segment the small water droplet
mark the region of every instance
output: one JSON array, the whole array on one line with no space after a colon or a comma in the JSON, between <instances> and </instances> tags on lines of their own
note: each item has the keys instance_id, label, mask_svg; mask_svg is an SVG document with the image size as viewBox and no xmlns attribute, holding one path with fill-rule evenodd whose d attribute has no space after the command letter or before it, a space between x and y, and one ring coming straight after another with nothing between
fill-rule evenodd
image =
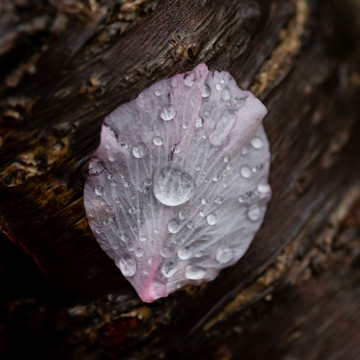
<instances>
[{"instance_id":1,"label":"small water droplet","mask_svg":"<svg viewBox=\"0 0 360 360\"><path fill-rule=\"evenodd\" d=\"M90 217L95 217L95 210L91 209L92 210L88 210L90 211L88 212Z\"/></svg>"},{"instance_id":2,"label":"small water droplet","mask_svg":"<svg viewBox=\"0 0 360 360\"><path fill-rule=\"evenodd\" d=\"M191 257L192 253L189 248L183 247L185 248L180 248L177 253L178 253L178 257L182 260L187 260Z\"/></svg>"},{"instance_id":3,"label":"small water droplet","mask_svg":"<svg viewBox=\"0 0 360 360\"><path fill-rule=\"evenodd\" d=\"M130 277L135 275L136 271L136 263L134 259L130 258L121 258L118 263L118 265L121 271L125 277Z\"/></svg>"},{"instance_id":4,"label":"small water droplet","mask_svg":"<svg viewBox=\"0 0 360 360\"><path fill-rule=\"evenodd\" d=\"M180 226L177 220L175 219L171 219L168 223L168 231L173 234L177 233L180 229Z\"/></svg>"},{"instance_id":5,"label":"small water droplet","mask_svg":"<svg viewBox=\"0 0 360 360\"><path fill-rule=\"evenodd\" d=\"M213 177L212 181L215 182L217 182L219 180L220 176L221 175L217 174Z\"/></svg>"},{"instance_id":6,"label":"small water droplet","mask_svg":"<svg viewBox=\"0 0 360 360\"><path fill-rule=\"evenodd\" d=\"M151 186L152 182L152 180L150 179L145 179L144 182L145 186Z\"/></svg>"},{"instance_id":7,"label":"small water droplet","mask_svg":"<svg viewBox=\"0 0 360 360\"><path fill-rule=\"evenodd\" d=\"M225 87L222 92L222 95L221 96L223 101L227 102L231 99L231 95L230 90L226 87Z\"/></svg>"},{"instance_id":8,"label":"small water droplet","mask_svg":"<svg viewBox=\"0 0 360 360\"><path fill-rule=\"evenodd\" d=\"M149 265L152 265L154 262L154 257L149 257L148 262Z\"/></svg>"},{"instance_id":9,"label":"small water droplet","mask_svg":"<svg viewBox=\"0 0 360 360\"><path fill-rule=\"evenodd\" d=\"M207 139L207 135L205 134L203 134L202 137L203 139Z\"/></svg>"},{"instance_id":10,"label":"small water droplet","mask_svg":"<svg viewBox=\"0 0 360 360\"><path fill-rule=\"evenodd\" d=\"M138 142L132 149L133 156L136 158L142 158L145 154L147 150L146 145L142 142Z\"/></svg>"},{"instance_id":11,"label":"small water droplet","mask_svg":"<svg viewBox=\"0 0 360 360\"><path fill-rule=\"evenodd\" d=\"M185 209L184 211L183 209L179 211L179 217L181 220L185 220L186 218L186 214Z\"/></svg>"},{"instance_id":12,"label":"small water droplet","mask_svg":"<svg viewBox=\"0 0 360 360\"><path fill-rule=\"evenodd\" d=\"M271 191L271 189L269 185L267 184L259 184L257 187L257 191L262 194L269 194Z\"/></svg>"},{"instance_id":13,"label":"small water droplet","mask_svg":"<svg viewBox=\"0 0 360 360\"><path fill-rule=\"evenodd\" d=\"M97 234L100 234L102 231L102 227L100 226L95 226L95 228L94 229Z\"/></svg>"},{"instance_id":14,"label":"small water droplet","mask_svg":"<svg viewBox=\"0 0 360 360\"><path fill-rule=\"evenodd\" d=\"M126 248L130 251L131 251L135 250L135 246L136 247L134 242L130 241L126 244Z\"/></svg>"},{"instance_id":15,"label":"small water droplet","mask_svg":"<svg viewBox=\"0 0 360 360\"><path fill-rule=\"evenodd\" d=\"M243 146L242 151L241 150L242 155L246 155L247 154L249 150L247 146L245 146L247 145Z\"/></svg>"},{"instance_id":16,"label":"small water droplet","mask_svg":"<svg viewBox=\"0 0 360 360\"><path fill-rule=\"evenodd\" d=\"M249 166L245 165L241 167L240 172L242 177L245 178L250 178L252 174L252 172Z\"/></svg>"},{"instance_id":17,"label":"small water droplet","mask_svg":"<svg viewBox=\"0 0 360 360\"><path fill-rule=\"evenodd\" d=\"M153 143L154 145L159 146L163 145L163 139L161 137L157 136L155 136L152 141L153 141Z\"/></svg>"},{"instance_id":18,"label":"small water droplet","mask_svg":"<svg viewBox=\"0 0 360 360\"><path fill-rule=\"evenodd\" d=\"M174 263L175 262L168 261L166 262L165 262L161 270L164 277L169 278L173 276L177 271L177 269Z\"/></svg>"},{"instance_id":19,"label":"small water droplet","mask_svg":"<svg viewBox=\"0 0 360 360\"><path fill-rule=\"evenodd\" d=\"M157 89L155 91L155 95L158 96L162 95L161 94L161 90Z\"/></svg>"},{"instance_id":20,"label":"small water droplet","mask_svg":"<svg viewBox=\"0 0 360 360\"><path fill-rule=\"evenodd\" d=\"M122 234L120 237L120 239L121 241L126 242L128 240L128 236L126 234Z\"/></svg>"},{"instance_id":21,"label":"small water droplet","mask_svg":"<svg viewBox=\"0 0 360 360\"><path fill-rule=\"evenodd\" d=\"M201 203L204 205L208 204L208 202L206 198L202 198Z\"/></svg>"},{"instance_id":22,"label":"small water droplet","mask_svg":"<svg viewBox=\"0 0 360 360\"><path fill-rule=\"evenodd\" d=\"M203 269L196 266L190 265L186 267L185 274L186 278L190 280L199 280L203 279L206 273L204 269Z\"/></svg>"},{"instance_id":23,"label":"small water droplet","mask_svg":"<svg viewBox=\"0 0 360 360\"><path fill-rule=\"evenodd\" d=\"M263 143L261 139L258 137L254 137L251 141L251 146L255 149L261 149L263 147Z\"/></svg>"},{"instance_id":24,"label":"small water droplet","mask_svg":"<svg viewBox=\"0 0 360 360\"><path fill-rule=\"evenodd\" d=\"M224 157L224 161L225 163L229 163L230 159L230 156L229 155L225 155Z\"/></svg>"},{"instance_id":25,"label":"small water droplet","mask_svg":"<svg viewBox=\"0 0 360 360\"><path fill-rule=\"evenodd\" d=\"M182 204L188 201L193 195L195 191L195 185L192 177L188 174L177 169L168 167L162 169L154 176L153 187L154 194L157 200L163 204L169 206L177 206Z\"/></svg>"},{"instance_id":26,"label":"small water droplet","mask_svg":"<svg viewBox=\"0 0 360 360\"><path fill-rule=\"evenodd\" d=\"M256 204L254 204L249 207L247 211L247 215L249 219L249 220L254 221L254 222L259 220L261 215L261 212L259 206Z\"/></svg>"},{"instance_id":27,"label":"small water droplet","mask_svg":"<svg viewBox=\"0 0 360 360\"><path fill-rule=\"evenodd\" d=\"M208 215L206 219L208 224L211 226L215 225L217 223L217 219L216 215L211 213L211 214Z\"/></svg>"},{"instance_id":28,"label":"small water droplet","mask_svg":"<svg viewBox=\"0 0 360 360\"><path fill-rule=\"evenodd\" d=\"M221 91L222 87L222 84L218 83L217 83L215 87L217 89L215 90Z\"/></svg>"},{"instance_id":29,"label":"small water droplet","mask_svg":"<svg viewBox=\"0 0 360 360\"><path fill-rule=\"evenodd\" d=\"M223 202L223 198L219 196L215 198L215 203L217 204L221 204Z\"/></svg>"},{"instance_id":30,"label":"small water droplet","mask_svg":"<svg viewBox=\"0 0 360 360\"><path fill-rule=\"evenodd\" d=\"M143 256L144 252L144 249L142 248L138 248L135 250L135 254L138 258L139 257Z\"/></svg>"},{"instance_id":31,"label":"small water droplet","mask_svg":"<svg viewBox=\"0 0 360 360\"><path fill-rule=\"evenodd\" d=\"M193 229L193 225L192 221L190 221L186 224L187 228L191 229L192 227Z\"/></svg>"},{"instance_id":32,"label":"small water droplet","mask_svg":"<svg viewBox=\"0 0 360 360\"><path fill-rule=\"evenodd\" d=\"M99 175L104 171L105 171L105 167L102 161L96 158L92 160L89 165L89 174L94 176L98 176Z\"/></svg>"},{"instance_id":33,"label":"small water droplet","mask_svg":"<svg viewBox=\"0 0 360 360\"><path fill-rule=\"evenodd\" d=\"M182 126L185 131L188 127L188 124L186 123L185 122Z\"/></svg>"},{"instance_id":34,"label":"small water droplet","mask_svg":"<svg viewBox=\"0 0 360 360\"><path fill-rule=\"evenodd\" d=\"M216 255L216 260L221 263L226 263L232 260L233 256L233 251L230 249L229 248L220 246L217 250Z\"/></svg>"},{"instance_id":35,"label":"small water droplet","mask_svg":"<svg viewBox=\"0 0 360 360\"><path fill-rule=\"evenodd\" d=\"M127 188L131 186L131 182L127 181L125 181L124 184L125 188L126 186Z\"/></svg>"},{"instance_id":36,"label":"small water droplet","mask_svg":"<svg viewBox=\"0 0 360 360\"><path fill-rule=\"evenodd\" d=\"M198 116L196 123L196 128L200 128L202 127L204 123L204 119L200 116Z\"/></svg>"},{"instance_id":37,"label":"small water droplet","mask_svg":"<svg viewBox=\"0 0 360 360\"><path fill-rule=\"evenodd\" d=\"M173 119L174 118L176 114L176 110L174 106L172 105L167 105L163 107L160 113L160 117L165 121L169 121Z\"/></svg>"},{"instance_id":38,"label":"small water droplet","mask_svg":"<svg viewBox=\"0 0 360 360\"><path fill-rule=\"evenodd\" d=\"M170 250L170 249L163 247L162 247L160 251L160 255L165 258L170 258L172 255L171 251Z\"/></svg>"},{"instance_id":39,"label":"small water droplet","mask_svg":"<svg viewBox=\"0 0 360 360\"><path fill-rule=\"evenodd\" d=\"M201 170L201 166L200 165L196 165L195 170L197 172L199 172Z\"/></svg>"},{"instance_id":40,"label":"small water droplet","mask_svg":"<svg viewBox=\"0 0 360 360\"><path fill-rule=\"evenodd\" d=\"M139 240L143 242L147 241L147 236L143 235L141 235L139 239L141 239Z\"/></svg>"},{"instance_id":41,"label":"small water droplet","mask_svg":"<svg viewBox=\"0 0 360 360\"><path fill-rule=\"evenodd\" d=\"M103 196L104 192L104 190L102 186L99 185L95 187L95 194L99 196Z\"/></svg>"},{"instance_id":42,"label":"small water droplet","mask_svg":"<svg viewBox=\"0 0 360 360\"><path fill-rule=\"evenodd\" d=\"M194 85L196 77L195 73L191 72L192 73L188 73L184 75L184 84L187 86L192 87Z\"/></svg>"},{"instance_id":43,"label":"small water droplet","mask_svg":"<svg viewBox=\"0 0 360 360\"><path fill-rule=\"evenodd\" d=\"M115 156L113 155L109 155L108 159L110 162L114 162L115 160Z\"/></svg>"},{"instance_id":44,"label":"small water droplet","mask_svg":"<svg viewBox=\"0 0 360 360\"><path fill-rule=\"evenodd\" d=\"M205 213L202 209L199 213L199 214L201 217L205 217Z\"/></svg>"},{"instance_id":45,"label":"small water droplet","mask_svg":"<svg viewBox=\"0 0 360 360\"><path fill-rule=\"evenodd\" d=\"M211 93L211 89L210 89L209 85L205 84L203 88L202 95L203 98L205 98L209 97Z\"/></svg>"},{"instance_id":46,"label":"small water droplet","mask_svg":"<svg viewBox=\"0 0 360 360\"><path fill-rule=\"evenodd\" d=\"M178 81L176 77L173 77L171 80L171 84L175 89L178 85Z\"/></svg>"}]
</instances>

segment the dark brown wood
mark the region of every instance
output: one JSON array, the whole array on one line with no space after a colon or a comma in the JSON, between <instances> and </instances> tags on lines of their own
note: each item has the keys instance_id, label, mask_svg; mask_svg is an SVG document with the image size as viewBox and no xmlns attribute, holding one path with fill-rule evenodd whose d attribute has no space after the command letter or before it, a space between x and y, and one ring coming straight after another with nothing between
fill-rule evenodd
<instances>
[{"instance_id":1,"label":"dark brown wood","mask_svg":"<svg viewBox=\"0 0 360 360\"><path fill-rule=\"evenodd\" d=\"M359 241L360 209L360 50L360 1L266 0L173 1L137 0L61 1L2 0L0 7L0 223L3 236L0 240L0 276L4 289L0 327L0 351L6 358L47 359L192 359L360 359L360 248ZM264 224L246 255L234 266L223 271L218 278L197 288L187 287L152 304L144 304L96 242L87 224L82 201L82 192L89 158L98 144L101 122L109 112L158 80L192 68L200 62L206 62L211 70L229 70L243 88L251 89L265 104L269 111L264 123L271 144L272 156L270 181L273 193Z\"/></svg>"}]
</instances>

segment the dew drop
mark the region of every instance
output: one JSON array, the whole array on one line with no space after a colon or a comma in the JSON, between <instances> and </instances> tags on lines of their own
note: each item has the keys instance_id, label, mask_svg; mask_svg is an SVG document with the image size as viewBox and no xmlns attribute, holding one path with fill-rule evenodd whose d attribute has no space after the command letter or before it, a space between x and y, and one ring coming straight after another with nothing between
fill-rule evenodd
<instances>
[{"instance_id":1,"label":"dew drop","mask_svg":"<svg viewBox=\"0 0 360 360\"><path fill-rule=\"evenodd\" d=\"M224 161L225 163L229 163L230 159L230 156L229 155L225 155L224 157Z\"/></svg>"},{"instance_id":2,"label":"dew drop","mask_svg":"<svg viewBox=\"0 0 360 360\"><path fill-rule=\"evenodd\" d=\"M157 136L155 136L152 141L153 141L153 143L154 145L159 146L163 145L163 139L161 137Z\"/></svg>"},{"instance_id":3,"label":"dew drop","mask_svg":"<svg viewBox=\"0 0 360 360\"><path fill-rule=\"evenodd\" d=\"M144 249L142 248L138 248L135 250L135 254L138 258L139 257L143 256L144 252Z\"/></svg>"},{"instance_id":4,"label":"dew drop","mask_svg":"<svg viewBox=\"0 0 360 360\"><path fill-rule=\"evenodd\" d=\"M169 278L173 276L177 271L177 269L174 263L170 261L167 262L166 261L162 267L161 271L164 277Z\"/></svg>"},{"instance_id":5,"label":"dew drop","mask_svg":"<svg viewBox=\"0 0 360 360\"><path fill-rule=\"evenodd\" d=\"M188 174L177 169L167 167L160 170L159 172L155 174L153 182L153 187L154 195L159 202L165 205L170 206L177 206L183 204L189 200L193 196L195 189L195 185L192 177Z\"/></svg>"},{"instance_id":6,"label":"dew drop","mask_svg":"<svg viewBox=\"0 0 360 360\"><path fill-rule=\"evenodd\" d=\"M199 172L201 170L201 166L200 165L196 165L195 170L197 172Z\"/></svg>"},{"instance_id":7,"label":"dew drop","mask_svg":"<svg viewBox=\"0 0 360 360\"><path fill-rule=\"evenodd\" d=\"M201 202L203 206L204 205L207 205L208 203L207 199L206 198L202 198Z\"/></svg>"},{"instance_id":8,"label":"dew drop","mask_svg":"<svg viewBox=\"0 0 360 360\"><path fill-rule=\"evenodd\" d=\"M200 280L204 278L205 274L205 270L196 266L190 265L186 267L185 274L186 278L190 280Z\"/></svg>"},{"instance_id":9,"label":"dew drop","mask_svg":"<svg viewBox=\"0 0 360 360\"><path fill-rule=\"evenodd\" d=\"M110 162L114 162L115 160L115 156L113 155L109 155L108 159Z\"/></svg>"},{"instance_id":10,"label":"dew drop","mask_svg":"<svg viewBox=\"0 0 360 360\"><path fill-rule=\"evenodd\" d=\"M271 191L271 189L269 185L267 184L259 184L257 187L257 191L262 194L269 194Z\"/></svg>"},{"instance_id":11,"label":"dew drop","mask_svg":"<svg viewBox=\"0 0 360 360\"><path fill-rule=\"evenodd\" d=\"M251 146L255 149L261 149L263 147L263 143L261 139L258 137L254 137L251 141Z\"/></svg>"},{"instance_id":12,"label":"dew drop","mask_svg":"<svg viewBox=\"0 0 360 360\"><path fill-rule=\"evenodd\" d=\"M130 258L121 258L118 263L118 265L121 271L125 277L130 277L135 275L136 271L136 263L134 259Z\"/></svg>"},{"instance_id":13,"label":"dew drop","mask_svg":"<svg viewBox=\"0 0 360 360\"><path fill-rule=\"evenodd\" d=\"M215 225L217 223L217 219L216 215L211 213L211 214L208 215L206 219L208 224L211 226Z\"/></svg>"},{"instance_id":14,"label":"dew drop","mask_svg":"<svg viewBox=\"0 0 360 360\"><path fill-rule=\"evenodd\" d=\"M105 167L102 161L96 158L90 162L89 167L89 174L95 176L97 176L101 174L105 169Z\"/></svg>"},{"instance_id":15,"label":"dew drop","mask_svg":"<svg viewBox=\"0 0 360 360\"><path fill-rule=\"evenodd\" d=\"M215 203L217 204L221 204L223 202L223 198L219 196L218 195L215 199Z\"/></svg>"},{"instance_id":16,"label":"dew drop","mask_svg":"<svg viewBox=\"0 0 360 360\"><path fill-rule=\"evenodd\" d=\"M177 253L178 253L178 257L182 260L187 260L191 257L192 253L189 248L183 247L185 248L180 248Z\"/></svg>"},{"instance_id":17,"label":"dew drop","mask_svg":"<svg viewBox=\"0 0 360 360\"><path fill-rule=\"evenodd\" d=\"M144 181L144 185L147 186L151 186L152 182L152 180L150 179L145 179Z\"/></svg>"},{"instance_id":18,"label":"dew drop","mask_svg":"<svg viewBox=\"0 0 360 360\"><path fill-rule=\"evenodd\" d=\"M216 260L220 263L226 263L233 259L233 251L230 249L229 248L220 246L217 250L216 255Z\"/></svg>"},{"instance_id":19,"label":"dew drop","mask_svg":"<svg viewBox=\"0 0 360 360\"><path fill-rule=\"evenodd\" d=\"M210 89L209 85L205 84L202 92L202 97L205 98L209 97L211 93L211 89Z\"/></svg>"},{"instance_id":20,"label":"dew drop","mask_svg":"<svg viewBox=\"0 0 360 360\"><path fill-rule=\"evenodd\" d=\"M195 73L188 73L184 75L184 84L187 86L192 87L194 85L196 77Z\"/></svg>"},{"instance_id":21,"label":"dew drop","mask_svg":"<svg viewBox=\"0 0 360 360\"><path fill-rule=\"evenodd\" d=\"M202 209L199 213L199 214L201 217L205 217L205 213Z\"/></svg>"},{"instance_id":22,"label":"dew drop","mask_svg":"<svg viewBox=\"0 0 360 360\"><path fill-rule=\"evenodd\" d=\"M168 231L173 234L175 234L180 230L180 226L177 220L175 219L171 219L168 223Z\"/></svg>"},{"instance_id":23,"label":"dew drop","mask_svg":"<svg viewBox=\"0 0 360 360\"><path fill-rule=\"evenodd\" d=\"M95 228L94 229L97 234L100 234L102 231L102 227L100 226L95 226Z\"/></svg>"},{"instance_id":24,"label":"dew drop","mask_svg":"<svg viewBox=\"0 0 360 360\"><path fill-rule=\"evenodd\" d=\"M184 211L183 209L179 211L179 217L181 220L185 220L186 218L186 214L185 209Z\"/></svg>"},{"instance_id":25,"label":"dew drop","mask_svg":"<svg viewBox=\"0 0 360 360\"><path fill-rule=\"evenodd\" d=\"M174 106L172 105L167 105L163 107L160 113L160 117L165 121L169 121L173 119L174 118L176 114L176 110Z\"/></svg>"},{"instance_id":26,"label":"dew drop","mask_svg":"<svg viewBox=\"0 0 360 360\"><path fill-rule=\"evenodd\" d=\"M125 181L124 184L124 186L128 188L129 186L130 188L131 184L129 181Z\"/></svg>"},{"instance_id":27,"label":"dew drop","mask_svg":"<svg viewBox=\"0 0 360 360\"><path fill-rule=\"evenodd\" d=\"M247 145L243 146L242 151L241 150L242 155L246 155L247 154L249 150L247 146L245 146Z\"/></svg>"},{"instance_id":28,"label":"dew drop","mask_svg":"<svg viewBox=\"0 0 360 360\"><path fill-rule=\"evenodd\" d=\"M147 236L143 235L141 235L139 239L141 239L139 240L143 242L147 241Z\"/></svg>"},{"instance_id":29,"label":"dew drop","mask_svg":"<svg viewBox=\"0 0 360 360\"><path fill-rule=\"evenodd\" d=\"M161 90L157 89L155 91L155 95L158 96L162 95L161 94Z\"/></svg>"},{"instance_id":30,"label":"dew drop","mask_svg":"<svg viewBox=\"0 0 360 360\"><path fill-rule=\"evenodd\" d=\"M186 226L188 227L186 228L192 229L193 228L193 224L192 221L189 221Z\"/></svg>"},{"instance_id":31,"label":"dew drop","mask_svg":"<svg viewBox=\"0 0 360 360\"><path fill-rule=\"evenodd\" d=\"M225 87L222 92L222 95L221 96L223 101L227 101L226 102L230 100L231 99L231 95L230 90L226 87Z\"/></svg>"},{"instance_id":32,"label":"dew drop","mask_svg":"<svg viewBox=\"0 0 360 360\"><path fill-rule=\"evenodd\" d=\"M249 166L245 165L241 167L240 172L242 177L245 178L250 178L252 174L252 172Z\"/></svg>"},{"instance_id":33,"label":"dew drop","mask_svg":"<svg viewBox=\"0 0 360 360\"><path fill-rule=\"evenodd\" d=\"M202 127L204 123L204 119L200 116L198 116L196 123L196 128L200 128Z\"/></svg>"},{"instance_id":34,"label":"dew drop","mask_svg":"<svg viewBox=\"0 0 360 360\"><path fill-rule=\"evenodd\" d=\"M99 196L103 196L104 192L104 190L102 186L99 185L95 187L95 194Z\"/></svg>"},{"instance_id":35,"label":"dew drop","mask_svg":"<svg viewBox=\"0 0 360 360\"><path fill-rule=\"evenodd\" d=\"M133 156L136 158L141 158L145 155L147 148L146 150L146 145L142 142L138 142L132 149Z\"/></svg>"},{"instance_id":36,"label":"dew drop","mask_svg":"<svg viewBox=\"0 0 360 360\"><path fill-rule=\"evenodd\" d=\"M223 86L219 83L217 83L215 87L217 89L215 90L221 91L222 87Z\"/></svg>"},{"instance_id":37,"label":"dew drop","mask_svg":"<svg viewBox=\"0 0 360 360\"><path fill-rule=\"evenodd\" d=\"M259 206L256 204L254 204L249 207L247 211L247 215L249 219L249 220L254 221L254 222L259 220L261 215L261 212Z\"/></svg>"},{"instance_id":38,"label":"dew drop","mask_svg":"<svg viewBox=\"0 0 360 360\"><path fill-rule=\"evenodd\" d=\"M185 122L182 126L185 131L188 127L188 124L186 123Z\"/></svg>"}]
</instances>

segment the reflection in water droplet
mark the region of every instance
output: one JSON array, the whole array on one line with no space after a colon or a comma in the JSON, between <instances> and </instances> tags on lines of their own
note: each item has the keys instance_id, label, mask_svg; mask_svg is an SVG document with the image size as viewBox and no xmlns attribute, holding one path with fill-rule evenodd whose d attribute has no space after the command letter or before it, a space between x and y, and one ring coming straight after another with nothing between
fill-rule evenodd
<instances>
[{"instance_id":1,"label":"reflection in water droplet","mask_svg":"<svg viewBox=\"0 0 360 360\"><path fill-rule=\"evenodd\" d=\"M186 214L185 209L184 211L183 209L179 211L179 218L182 220L186 219Z\"/></svg>"},{"instance_id":2,"label":"reflection in water droplet","mask_svg":"<svg viewBox=\"0 0 360 360\"><path fill-rule=\"evenodd\" d=\"M167 121L171 120L175 117L176 113L176 110L174 106L172 105L167 105L163 107L160 113L160 117L165 121Z\"/></svg>"},{"instance_id":3,"label":"reflection in water droplet","mask_svg":"<svg viewBox=\"0 0 360 360\"><path fill-rule=\"evenodd\" d=\"M170 206L177 206L183 204L189 200L193 196L195 189L195 185L192 177L188 174L177 169L167 167L160 170L154 177L153 183L153 187L154 195L158 201L165 205Z\"/></svg>"},{"instance_id":4,"label":"reflection in water droplet","mask_svg":"<svg viewBox=\"0 0 360 360\"><path fill-rule=\"evenodd\" d=\"M205 274L205 270L196 266L190 265L186 267L185 274L186 278L190 280L200 280L204 278Z\"/></svg>"},{"instance_id":5,"label":"reflection in water droplet","mask_svg":"<svg viewBox=\"0 0 360 360\"><path fill-rule=\"evenodd\" d=\"M132 149L133 156L136 158L142 158L145 154L147 149L145 144L142 142L138 142Z\"/></svg>"},{"instance_id":6,"label":"reflection in water droplet","mask_svg":"<svg viewBox=\"0 0 360 360\"><path fill-rule=\"evenodd\" d=\"M158 96L162 95L161 94L161 90L157 89L155 91L155 95Z\"/></svg>"},{"instance_id":7,"label":"reflection in water droplet","mask_svg":"<svg viewBox=\"0 0 360 360\"><path fill-rule=\"evenodd\" d=\"M225 87L222 92L222 95L221 96L223 101L227 101L226 102L230 100L231 99L231 95L230 90L226 87Z\"/></svg>"},{"instance_id":8,"label":"reflection in water droplet","mask_svg":"<svg viewBox=\"0 0 360 360\"><path fill-rule=\"evenodd\" d=\"M261 149L263 147L263 143L261 139L258 137L254 137L251 141L251 146L255 149Z\"/></svg>"},{"instance_id":9,"label":"reflection in water droplet","mask_svg":"<svg viewBox=\"0 0 360 360\"><path fill-rule=\"evenodd\" d=\"M211 93L211 89L210 89L209 85L205 84L202 92L202 97L205 98L209 97Z\"/></svg>"},{"instance_id":10,"label":"reflection in water droplet","mask_svg":"<svg viewBox=\"0 0 360 360\"><path fill-rule=\"evenodd\" d=\"M142 248L138 248L135 250L135 254L138 258L139 257L143 256L144 252L144 249Z\"/></svg>"},{"instance_id":11,"label":"reflection in water droplet","mask_svg":"<svg viewBox=\"0 0 360 360\"><path fill-rule=\"evenodd\" d=\"M141 235L139 239L141 239L139 240L143 242L147 241L147 236L143 235Z\"/></svg>"},{"instance_id":12,"label":"reflection in water droplet","mask_svg":"<svg viewBox=\"0 0 360 360\"><path fill-rule=\"evenodd\" d=\"M249 220L254 221L258 221L260 219L261 213L259 206L256 204L254 204L249 207L247 211L247 215L249 219Z\"/></svg>"},{"instance_id":13,"label":"reflection in water droplet","mask_svg":"<svg viewBox=\"0 0 360 360\"><path fill-rule=\"evenodd\" d=\"M192 254L190 250L189 249L185 247L186 248L180 248L178 251L178 257L182 260L186 260L190 258Z\"/></svg>"},{"instance_id":14,"label":"reflection in water droplet","mask_svg":"<svg viewBox=\"0 0 360 360\"><path fill-rule=\"evenodd\" d=\"M217 83L215 87L216 89L216 90L220 91L222 89L222 85L219 83Z\"/></svg>"},{"instance_id":15,"label":"reflection in water droplet","mask_svg":"<svg viewBox=\"0 0 360 360\"><path fill-rule=\"evenodd\" d=\"M233 251L230 249L229 248L220 246L217 250L216 255L216 260L221 263L226 263L233 259Z\"/></svg>"},{"instance_id":16,"label":"reflection in water droplet","mask_svg":"<svg viewBox=\"0 0 360 360\"><path fill-rule=\"evenodd\" d=\"M95 189L95 194L99 196L103 196L104 192L104 191L103 187L99 185L100 186L96 186Z\"/></svg>"},{"instance_id":17,"label":"reflection in water droplet","mask_svg":"<svg viewBox=\"0 0 360 360\"><path fill-rule=\"evenodd\" d=\"M168 223L168 231L173 234L177 233L180 229L180 226L177 220L175 219L171 219Z\"/></svg>"},{"instance_id":18,"label":"reflection in water droplet","mask_svg":"<svg viewBox=\"0 0 360 360\"><path fill-rule=\"evenodd\" d=\"M121 258L118 263L118 266L125 277L130 277L136 274L136 263L134 259L130 258Z\"/></svg>"}]
</instances>

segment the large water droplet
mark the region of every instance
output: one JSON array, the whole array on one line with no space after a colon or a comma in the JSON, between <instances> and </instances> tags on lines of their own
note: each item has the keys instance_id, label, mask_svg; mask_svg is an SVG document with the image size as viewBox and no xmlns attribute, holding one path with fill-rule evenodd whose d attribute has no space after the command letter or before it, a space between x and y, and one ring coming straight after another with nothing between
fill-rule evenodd
<instances>
[{"instance_id":1,"label":"large water droplet","mask_svg":"<svg viewBox=\"0 0 360 360\"><path fill-rule=\"evenodd\" d=\"M192 177L188 174L177 169L166 167L157 172L154 177L153 182L153 187L154 195L158 201L165 205L170 206L177 206L183 204L189 200L193 196L195 189L195 185Z\"/></svg>"},{"instance_id":2,"label":"large water droplet","mask_svg":"<svg viewBox=\"0 0 360 360\"><path fill-rule=\"evenodd\" d=\"M171 219L168 223L168 231L173 234L177 233L180 229L180 226L177 220L175 219Z\"/></svg>"},{"instance_id":3,"label":"large water droplet","mask_svg":"<svg viewBox=\"0 0 360 360\"><path fill-rule=\"evenodd\" d=\"M249 207L247 211L247 215L249 219L249 220L254 221L254 222L259 220L261 215L261 212L259 206L256 204L254 204Z\"/></svg>"},{"instance_id":4,"label":"large water droplet","mask_svg":"<svg viewBox=\"0 0 360 360\"><path fill-rule=\"evenodd\" d=\"M190 265L186 267L185 274L186 278L190 280L200 280L204 278L205 274L205 270L201 268L191 265Z\"/></svg>"},{"instance_id":5,"label":"large water droplet","mask_svg":"<svg viewBox=\"0 0 360 360\"><path fill-rule=\"evenodd\" d=\"M257 187L257 191L260 193L265 195L266 194L270 194L271 190L270 186L267 184L259 184Z\"/></svg>"},{"instance_id":6,"label":"large water droplet","mask_svg":"<svg viewBox=\"0 0 360 360\"><path fill-rule=\"evenodd\" d=\"M145 154L147 149L145 144L143 142L139 142L132 148L132 152L135 158L142 158Z\"/></svg>"},{"instance_id":7,"label":"large water droplet","mask_svg":"<svg viewBox=\"0 0 360 360\"><path fill-rule=\"evenodd\" d=\"M165 121L169 121L173 119L174 118L176 114L176 110L174 106L172 105L167 105L163 107L160 113L160 117Z\"/></svg>"},{"instance_id":8,"label":"large water droplet","mask_svg":"<svg viewBox=\"0 0 360 360\"><path fill-rule=\"evenodd\" d=\"M156 135L153 139L153 143L158 146L161 146L163 143L163 139L161 137L157 136Z\"/></svg>"},{"instance_id":9,"label":"large water droplet","mask_svg":"<svg viewBox=\"0 0 360 360\"><path fill-rule=\"evenodd\" d=\"M184 248L180 248L178 251L178 257L182 260L186 260L190 258L192 254L191 250L185 247Z\"/></svg>"},{"instance_id":10,"label":"large water droplet","mask_svg":"<svg viewBox=\"0 0 360 360\"><path fill-rule=\"evenodd\" d=\"M166 262L165 262L161 270L164 277L169 278L173 276L177 271L177 269L174 263L170 261Z\"/></svg>"},{"instance_id":11,"label":"large water droplet","mask_svg":"<svg viewBox=\"0 0 360 360\"><path fill-rule=\"evenodd\" d=\"M125 277L130 277L136 274L136 263L134 259L130 258L121 258L118 263L118 265L121 271Z\"/></svg>"}]
</instances>

